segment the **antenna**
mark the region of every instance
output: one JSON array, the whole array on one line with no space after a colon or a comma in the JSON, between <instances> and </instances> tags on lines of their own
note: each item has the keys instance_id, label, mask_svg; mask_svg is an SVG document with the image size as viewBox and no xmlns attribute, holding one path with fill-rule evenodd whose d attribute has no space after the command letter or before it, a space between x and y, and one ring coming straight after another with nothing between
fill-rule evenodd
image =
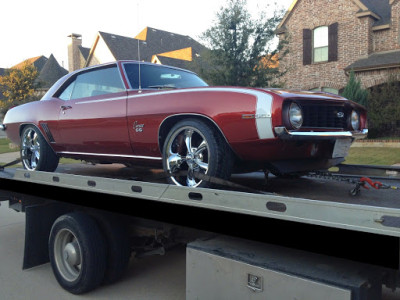
<instances>
[{"instance_id":1,"label":"antenna","mask_svg":"<svg viewBox=\"0 0 400 300\"><path fill-rule=\"evenodd\" d=\"M138 67L139 77L138 75L139 83L139 93L141 93L141 68L140 53L140 41L138 38Z\"/></svg>"},{"instance_id":2,"label":"antenna","mask_svg":"<svg viewBox=\"0 0 400 300\"><path fill-rule=\"evenodd\" d=\"M138 93L140 93L142 92L141 85L141 66L140 49L140 39L137 39L138 45L138 70L139 74L138 78L139 80L138 89L139 87ZM137 26L139 29L139 21L140 13L139 0L137 3L137 18L138 26Z\"/></svg>"}]
</instances>

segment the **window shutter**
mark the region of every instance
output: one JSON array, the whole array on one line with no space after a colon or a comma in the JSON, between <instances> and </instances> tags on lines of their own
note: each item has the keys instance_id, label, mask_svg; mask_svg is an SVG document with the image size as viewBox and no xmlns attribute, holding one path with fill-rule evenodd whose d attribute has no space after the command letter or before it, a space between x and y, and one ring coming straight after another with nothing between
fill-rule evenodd
<instances>
[{"instance_id":1,"label":"window shutter","mask_svg":"<svg viewBox=\"0 0 400 300\"><path fill-rule=\"evenodd\" d=\"M309 29L303 29L303 65L308 65L312 63L312 31Z\"/></svg>"},{"instance_id":2,"label":"window shutter","mask_svg":"<svg viewBox=\"0 0 400 300\"><path fill-rule=\"evenodd\" d=\"M328 60L329 62L338 60L338 23L333 23L328 27L329 41L328 56Z\"/></svg>"}]
</instances>

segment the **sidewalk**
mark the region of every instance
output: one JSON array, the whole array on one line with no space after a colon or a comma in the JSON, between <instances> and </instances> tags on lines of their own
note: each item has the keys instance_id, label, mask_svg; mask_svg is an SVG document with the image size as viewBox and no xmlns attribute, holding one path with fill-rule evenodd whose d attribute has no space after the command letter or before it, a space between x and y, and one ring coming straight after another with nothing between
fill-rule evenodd
<instances>
[{"instance_id":1,"label":"sidewalk","mask_svg":"<svg viewBox=\"0 0 400 300\"><path fill-rule=\"evenodd\" d=\"M3 164L8 163L15 160L20 157L20 155L19 151L15 152L12 152L0 154L0 164Z\"/></svg>"},{"instance_id":2,"label":"sidewalk","mask_svg":"<svg viewBox=\"0 0 400 300\"><path fill-rule=\"evenodd\" d=\"M352 147L376 147L381 148L379 147L386 148L400 148L400 140L357 140L359 141L355 141L351 146Z\"/></svg>"}]
</instances>

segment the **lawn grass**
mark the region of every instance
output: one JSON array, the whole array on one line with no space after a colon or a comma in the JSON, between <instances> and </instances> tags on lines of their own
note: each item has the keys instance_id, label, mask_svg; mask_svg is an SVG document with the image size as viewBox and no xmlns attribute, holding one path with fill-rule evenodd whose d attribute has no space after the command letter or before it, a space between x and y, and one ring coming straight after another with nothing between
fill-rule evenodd
<instances>
[{"instance_id":1,"label":"lawn grass","mask_svg":"<svg viewBox=\"0 0 400 300\"><path fill-rule=\"evenodd\" d=\"M19 152L19 147L10 147L10 145L11 141L7 138L0 138L0 154L7 153L15 152ZM68 164L81 163L81 160L78 160L66 158L61 158L60 160L60 164ZM23 165L19 164L15 166L21 166ZM8 162L0 162L3 163L3 164Z\"/></svg>"},{"instance_id":2,"label":"lawn grass","mask_svg":"<svg viewBox=\"0 0 400 300\"><path fill-rule=\"evenodd\" d=\"M346 158L345 164L353 164L374 165L392 165L400 163L400 148L394 148L372 147L351 147L349 154Z\"/></svg>"},{"instance_id":3,"label":"lawn grass","mask_svg":"<svg viewBox=\"0 0 400 300\"><path fill-rule=\"evenodd\" d=\"M19 147L10 147L10 145L11 141L7 138L0 138L0 154L2 153L17 152L19 151Z\"/></svg>"}]
</instances>

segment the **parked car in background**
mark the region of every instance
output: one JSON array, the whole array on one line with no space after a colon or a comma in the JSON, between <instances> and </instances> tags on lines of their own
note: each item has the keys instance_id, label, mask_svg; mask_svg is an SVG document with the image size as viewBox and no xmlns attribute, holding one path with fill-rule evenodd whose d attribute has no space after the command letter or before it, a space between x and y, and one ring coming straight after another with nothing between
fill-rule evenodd
<instances>
[{"instance_id":1,"label":"parked car in background","mask_svg":"<svg viewBox=\"0 0 400 300\"><path fill-rule=\"evenodd\" d=\"M333 94L289 90L234 87L210 87L194 73L182 69L133 61L119 61L75 71L63 77L38 101L19 106L9 110L5 117L3 126L10 140L21 145L21 156L24 167L29 170L54 171L57 167L60 157L68 157L98 163L122 163L128 165L162 166L170 176L169 183L194 187L205 187L211 184L195 175L199 173L226 179L234 172L258 170L268 170L277 175L296 174L312 170L329 168L343 161L353 140L367 136L365 108L351 101Z\"/></svg>"}]
</instances>

